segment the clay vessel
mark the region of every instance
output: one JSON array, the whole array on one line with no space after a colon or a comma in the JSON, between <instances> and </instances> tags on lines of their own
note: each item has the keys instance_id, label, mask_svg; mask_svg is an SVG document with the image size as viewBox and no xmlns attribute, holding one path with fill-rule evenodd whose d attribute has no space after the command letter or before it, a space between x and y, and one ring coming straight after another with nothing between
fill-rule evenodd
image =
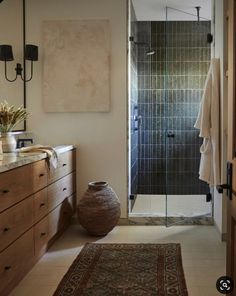
<instances>
[{"instance_id":1,"label":"clay vessel","mask_svg":"<svg viewBox=\"0 0 236 296\"><path fill-rule=\"evenodd\" d=\"M111 187L109 187L107 182L100 181L102 182L92 182L88 184L88 188L87 190L78 204L77 211L79 223L92 235L99 236L103 236L110 232L118 222L120 215L120 204L119 200L117 196Z\"/></svg>"}]
</instances>

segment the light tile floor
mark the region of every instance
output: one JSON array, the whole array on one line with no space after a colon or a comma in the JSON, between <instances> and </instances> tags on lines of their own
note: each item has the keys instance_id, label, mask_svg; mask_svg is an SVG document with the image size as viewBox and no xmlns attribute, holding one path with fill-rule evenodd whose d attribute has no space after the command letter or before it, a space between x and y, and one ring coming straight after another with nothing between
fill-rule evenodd
<instances>
[{"instance_id":1,"label":"light tile floor","mask_svg":"<svg viewBox=\"0 0 236 296\"><path fill-rule=\"evenodd\" d=\"M70 226L66 232L61 237L40 260L15 289L10 296L50 296L52 295L61 279L73 261L80 251L85 242L110 243L181 243L184 270L188 288L189 296L216 296L222 295L217 292L215 288L215 283L218 277L225 274L225 244L220 241L219 236L214 226L175 226L167 228L160 226L118 226L110 233L106 237L99 239L90 236L76 224Z\"/></svg>"}]
</instances>

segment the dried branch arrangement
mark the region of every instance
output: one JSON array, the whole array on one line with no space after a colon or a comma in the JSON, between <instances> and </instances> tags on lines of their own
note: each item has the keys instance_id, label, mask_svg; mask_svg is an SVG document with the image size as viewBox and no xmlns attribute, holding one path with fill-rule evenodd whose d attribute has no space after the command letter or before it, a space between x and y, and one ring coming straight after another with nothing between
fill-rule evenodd
<instances>
[{"instance_id":1,"label":"dried branch arrangement","mask_svg":"<svg viewBox=\"0 0 236 296\"><path fill-rule=\"evenodd\" d=\"M5 102L0 103L0 132L3 133L9 132L18 124L27 118L28 114L25 108L22 106L16 109L14 105L10 106L9 105L6 100Z\"/></svg>"}]
</instances>

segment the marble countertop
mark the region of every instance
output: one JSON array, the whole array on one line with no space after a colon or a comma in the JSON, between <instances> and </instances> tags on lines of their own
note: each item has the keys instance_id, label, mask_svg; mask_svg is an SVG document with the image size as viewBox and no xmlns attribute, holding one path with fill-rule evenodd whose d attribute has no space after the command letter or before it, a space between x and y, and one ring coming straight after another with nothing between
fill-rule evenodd
<instances>
[{"instance_id":1,"label":"marble countertop","mask_svg":"<svg viewBox=\"0 0 236 296\"><path fill-rule=\"evenodd\" d=\"M33 152L21 153L17 151L13 153L3 153L0 157L0 173L5 172L12 169L41 160L46 158L47 157L46 153L38 152ZM72 145L60 145L62 146L58 146L54 147L58 154L71 150L76 147Z\"/></svg>"}]
</instances>

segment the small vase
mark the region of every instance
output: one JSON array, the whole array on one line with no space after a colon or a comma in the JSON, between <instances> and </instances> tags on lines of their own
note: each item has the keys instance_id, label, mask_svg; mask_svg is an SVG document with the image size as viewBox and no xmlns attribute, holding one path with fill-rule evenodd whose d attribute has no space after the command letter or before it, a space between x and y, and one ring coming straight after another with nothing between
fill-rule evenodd
<instances>
[{"instance_id":1,"label":"small vase","mask_svg":"<svg viewBox=\"0 0 236 296\"><path fill-rule=\"evenodd\" d=\"M2 147L3 153L10 152L14 152L16 149L16 140L14 134L13 134L9 132L5 133L1 133L1 134Z\"/></svg>"},{"instance_id":2,"label":"small vase","mask_svg":"<svg viewBox=\"0 0 236 296\"><path fill-rule=\"evenodd\" d=\"M77 211L79 223L91 234L97 236L103 236L112 230L117 223L120 217L120 203L118 197L112 189L106 182L92 182L88 184L88 188L81 200L79 201Z\"/></svg>"}]
</instances>

